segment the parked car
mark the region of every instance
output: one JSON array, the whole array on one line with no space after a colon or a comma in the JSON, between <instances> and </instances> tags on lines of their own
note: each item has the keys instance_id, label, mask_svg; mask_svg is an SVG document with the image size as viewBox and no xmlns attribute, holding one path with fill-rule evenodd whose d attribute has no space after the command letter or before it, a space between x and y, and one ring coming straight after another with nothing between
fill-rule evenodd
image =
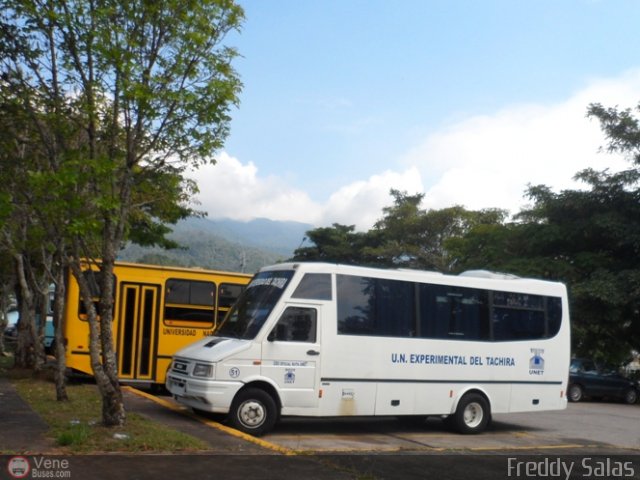
<instances>
[{"instance_id":1,"label":"parked car","mask_svg":"<svg viewBox=\"0 0 640 480\"><path fill-rule=\"evenodd\" d=\"M4 339L9 342L14 341L17 335L17 325L19 318L19 313L16 307L12 307L6 312L7 324L4 331Z\"/></svg>"},{"instance_id":2,"label":"parked car","mask_svg":"<svg viewBox=\"0 0 640 480\"><path fill-rule=\"evenodd\" d=\"M590 359L582 359L578 358L571 360L569 376L569 382L567 394L570 401L575 402L581 401L586 397L615 399L620 400L628 404L633 404L637 402L640 391L638 383L623 376L615 369L604 366L600 366Z\"/></svg>"},{"instance_id":3,"label":"parked car","mask_svg":"<svg viewBox=\"0 0 640 480\"><path fill-rule=\"evenodd\" d=\"M53 313L52 309L55 296L54 286L50 285L48 290L47 309L47 313L45 321L44 336L44 345L46 353L52 353L53 351L54 334ZM9 343L16 342L18 334L18 325L20 318L18 307L14 302L9 308L7 312L7 318L8 322L4 332L4 340ZM40 315L36 312L36 327L40 326Z\"/></svg>"},{"instance_id":4,"label":"parked car","mask_svg":"<svg viewBox=\"0 0 640 480\"><path fill-rule=\"evenodd\" d=\"M9 343L16 342L18 333L19 312L16 308L8 310L7 317L8 322L4 332L4 340ZM46 318L44 337L44 345L46 353L51 353L54 339L54 334L53 317L49 315ZM36 314L36 323L39 324L39 315Z\"/></svg>"}]
</instances>

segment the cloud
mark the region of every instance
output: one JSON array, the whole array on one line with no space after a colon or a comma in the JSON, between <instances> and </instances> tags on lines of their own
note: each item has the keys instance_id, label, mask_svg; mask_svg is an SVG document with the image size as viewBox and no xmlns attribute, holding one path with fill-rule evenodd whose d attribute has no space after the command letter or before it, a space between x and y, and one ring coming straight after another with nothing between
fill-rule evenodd
<instances>
[{"instance_id":1,"label":"cloud","mask_svg":"<svg viewBox=\"0 0 640 480\"><path fill-rule=\"evenodd\" d=\"M427 185L425 203L429 208L443 208L457 203L472 209L497 207L508 209L515 213L527 202L523 196L528 184L545 184L556 190L581 187L572 178L577 172L588 167L617 171L630 166L621 156L600 153L598 148L606 143L597 120L585 118L589 103L599 102L606 106L632 107L640 96L640 71L632 71L616 79L594 80L587 86L564 101L554 105L514 105L490 115L472 117L429 135L423 142L412 149L401 159L401 163L417 167Z\"/></svg>"},{"instance_id":2,"label":"cloud","mask_svg":"<svg viewBox=\"0 0 640 480\"><path fill-rule=\"evenodd\" d=\"M379 173L369 173L365 179L344 185L336 191L323 203L315 201L301 189L292 186L283 178L275 176L260 176L258 167L250 162L246 164L224 152L219 156L217 165L204 167L195 174L201 189L198 199L211 218L223 217L245 220L262 217L278 220L292 220L323 226L335 223L354 225L360 230L368 230L382 215L382 209L393 202L388 192L392 188L414 194L418 192L425 193L424 207L437 209L460 204L470 209L503 208L515 213L527 203L523 196L528 184L545 184L556 190L581 187L571 179L579 171L588 167L618 171L630 166L621 156L599 153L599 148L606 143L597 120L586 118L587 106L594 102L625 108L634 106L640 98L640 69L610 79L594 79L564 101L547 105L526 104L512 105L494 113L470 117L434 132L406 152L398 154L395 168Z\"/></svg>"},{"instance_id":3,"label":"cloud","mask_svg":"<svg viewBox=\"0 0 640 480\"><path fill-rule=\"evenodd\" d=\"M224 152L218 156L216 164L204 166L191 175L197 180L200 190L196 198L200 204L197 208L204 210L213 218L229 218L246 221L256 218L267 218L275 220L294 220L314 224L319 221L321 206L311 200L307 194L286 184L284 180L274 176L262 177L258 176L258 168L253 163L243 164L237 159Z\"/></svg>"},{"instance_id":4,"label":"cloud","mask_svg":"<svg viewBox=\"0 0 640 480\"><path fill-rule=\"evenodd\" d=\"M355 182L345 186L333 193L325 204L320 204L311 200L306 193L290 186L283 179L273 176L260 178L258 169L253 163L243 164L237 159L223 152L218 158L216 165L206 165L191 176L198 181L200 192L195 199L201 204L196 207L207 212L210 218L229 218L245 221L255 218L267 218L275 220L291 220L321 226L326 226L336 223L355 225L360 230L367 230L379 219L383 208L393 202L389 193L392 188L412 193L423 191L419 173L415 168L410 168L402 173L389 171L374 175L366 180Z\"/></svg>"},{"instance_id":5,"label":"cloud","mask_svg":"<svg viewBox=\"0 0 640 480\"><path fill-rule=\"evenodd\" d=\"M357 230L367 230L382 216L382 209L392 204L391 189L406 191L411 194L423 191L422 181L419 172L414 166L401 173L390 171L386 171L381 174L372 176L366 180L357 182L344 186L332 195L322 209L322 224L340 223L350 225L356 225Z\"/></svg>"}]
</instances>

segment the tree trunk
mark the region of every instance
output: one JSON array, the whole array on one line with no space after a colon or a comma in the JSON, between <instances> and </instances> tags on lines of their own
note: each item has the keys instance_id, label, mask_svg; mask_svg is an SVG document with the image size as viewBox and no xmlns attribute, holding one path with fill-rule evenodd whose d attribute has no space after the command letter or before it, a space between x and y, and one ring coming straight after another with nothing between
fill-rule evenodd
<instances>
[{"instance_id":1,"label":"tree trunk","mask_svg":"<svg viewBox=\"0 0 640 480\"><path fill-rule=\"evenodd\" d=\"M103 255L101 267L100 328L100 334L104 371L109 383L109 395L103 401L103 420L106 425L124 425L126 416L123 399L118 376L117 358L115 352L112 327L113 323L115 294L114 289L115 281L114 277L115 251L114 245L117 240L113 240L116 236L107 225L104 230L110 233L103 239ZM110 225L109 221L105 222Z\"/></svg>"},{"instance_id":2,"label":"tree trunk","mask_svg":"<svg viewBox=\"0 0 640 480\"><path fill-rule=\"evenodd\" d=\"M66 346L64 340L64 308L66 293L65 273L63 267L59 267L55 274L55 293L53 309L53 317L55 337L53 347L56 360L55 372L54 379L55 377L56 397L57 401L65 401L69 400L66 388Z\"/></svg>"},{"instance_id":3,"label":"tree trunk","mask_svg":"<svg viewBox=\"0 0 640 480\"><path fill-rule=\"evenodd\" d=\"M0 304L0 356L6 356L7 354L5 349L4 340L4 333L7 326L7 317L6 313L7 309L6 302L2 301Z\"/></svg>"},{"instance_id":4,"label":"tree trunk","mask_svg":"<svg viewBox=\"0 0 640 480\"><path fill-rule=\"evenodd\" d=\"M90 331L90 352L91 364L96 382L102 398L102 421L105 426L120 426L124 424L126 417L121 389L117 377L117 370L111 332L111 319L113 315L113 298L104 301L107 310L103 310L103 300L108 294L112 295L113 281L106 282L101 278L100 286L108 291L100 291L100 317L98 317L88 282L82 271L82 266L78 260L72 259L70 264L72 272L78 283L88 318ZM111 286L106 287L107 283Z\"/></svg>"},{"instance_id":5,"label":"tree trunk","mask_svg":"<svg viewBox=\"0 0 640 480\"><path fill-rule=\"evenodd\" d=\"M16 273L18 281L18 305L20 314L17 331L17 338L15 356L15 366L21 368L34 368L36 365L36 353L35 348L36 338L35 315L35 307L34 296L27 280L27 274L23 255L18 253L14 255Z\"/></svg>"},{"instance_id":6,"label":"tree trunk","mask_svg":"<svg viewBox=\"0 0 640 480\"><path fill-rule=\"evenodd\" d=\"M0 295L0 356L7 356L6 348L4 342L4 333L6 328L8 324L8 319L7 314L10 306L10 302L9 297L12 290L13 281L7 279L6 283L1 284Z\"/></svg>"},{"instance_id":7,"label":"tree trunk","mask_svg":"<svg viewBox=\"0 0 640 480\"><path fill-rule=\"evenodd\" d=\"M36 309L36 319L40 318L35 324L35 331L34 354L35 358L34 371L40 371L46 363L46 356L44 344L45 331L48 311L48 282L45 281L44 289L40 284L40 290L35 289L37 294L35 303Z\"/></svg>"}]
</instances>

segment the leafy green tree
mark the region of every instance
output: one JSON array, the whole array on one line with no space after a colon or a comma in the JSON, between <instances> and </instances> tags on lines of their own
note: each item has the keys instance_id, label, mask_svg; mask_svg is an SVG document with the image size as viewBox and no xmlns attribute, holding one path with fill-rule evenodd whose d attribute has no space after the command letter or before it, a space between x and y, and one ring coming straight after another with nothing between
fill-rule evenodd
<instances>
[{"instance_id":1,"label":"leafy green tree","mask_svg":"<svg viewBox=\"0 0 640 480\"><path fill-rule=\"evenodd\" d=\"M368 232L356 232L354 226L335 224L331 227L322 227L307 232L307 237L314 245L297 249L294 255L294 260L323 261L383 267L427 269L442 271L450 271L457 261L449 252L447 242L463 235L475 225L500 225L506 215L505 211L497 210L469 211L459 206L438 210L424 210L420 207L424 194L409 195L405 192L390 190L394 200L394 204L383 209L383 216Z\"/></svg>"},{"instance_id":2,"label":"leafy green tree","mask_svg":"<svg viewBox=\"0 0 640 480\"><path fill-rule=\"evenodd\" d=\"M634 255L628 256L632 248L629 236L639 225L637 196L609 178L604 181L599 175L592 178L591 190L578 191L568 190L555 194L546 187L533 187L528 191L534 203L533 208L518 215L521 221L491 228L474 228L463 238L457 240L453 250L458 257L460 269L486 268L530 277L543 278L565 282L569 286L573 332L572 339L574 354L596 356L605 360L622 361L638 341L637 322L638 265Z\"/></svg>"},{"instance_id":3,"label":"leafy green tree","mask_svg":"<svg viewBox=\"0 0 640 480\"><path fill-rule=\"evenodd\" d=\"M11 266L11 259L7 254L0 251L0 356L5 356L6 354L4 340L4 332L8 324L7 314L10 307L14 306L15 302L14 290L15 280Z\"/></svg>"},{"instance_id":4,"label":"leafy green tree","mask_svg":"<svg viewBox=\"0 0 640 480\"><path fill-rule=\"evenodd\" d=\"M10 264L3 265L5 269L12 269L13 273L5 272L16 280L13 285L18 302L20 317L15 355L16 366L40 369L44 362L43 331L45 322L40 322L40 327L36 327L36 313L43 314L42 310L46 305L43 292L47 284L44 266L51 259L47 235L41 227L35 224L35 213L33 209L33 199L29 193L29 165L43 154L42 146L37 144L25 145L22 140L35 131L25 112L20 109L20 99L15 93L8 90L0 82L0 182L3 187L0 193L0 250L11 260Z\"/></svg>"},{"instance_id":5,"label":"leafy green tree","mask_svg":"<svg viewBox=\"0 0 640 480\"><path fill-rule=\"evenodd\" d=\"M637 183L640 178L640 128L631 110L606 109L594 103L589 109L589 115L599 120L608 142L607 151L626 154L633 165L631 169L616 173L585 170L575 176L588 187L582 190L566 190L556 193L544 185L530 187L527 193L533 203L532 207L519 213L513 222L503 225L474 227L464 236L448 244L458 260L458 269L487 268L529 276L564 281L570 289L573 349L576 354L594 356L617 363L626 360L630 351L640 345L640 190Z\"/></svg>"},{"instance_id":6,"label":"leafy green tree","mask_svg":"<svg viewBox=\"0 0 640 480\"><path fill-rule=\"evenodd\" d=\"M228 134L229 111L236 103L241 84L230 63L237 53L221 44L228 33L239 28L244 12L231 0L134 0L130 1L0 0L1 87L19 108L34 134L20 140L26 146L41 145L43 151L29 162L31 187L42 201L48 194L52 201L35 205L49 226L54 221L65 244L60 246L64 259L79 282L90 323L91 362L103 400L103 424L120 426L126 418L117 376L111 321L113 314L113 266L118 250L128 238L145 243L163 243L164 223L174 221L192 212L187 203L196 186L183 176L187 170L211 161ZM91 301L91 291L82 271L86 261L97 264L101 272L100 317Z\"/></svg>"},{"instance_id":7,"label":"leafy green tree","mask_svg":"<svg viewBox=\"0 0 640 480\"><path fill-rule=\"evenodd\" d=\"M450 255L447 243L462 236L476 225L500 225L506 216L506 212L496 209L477 211L467 210L460 206L455 206L438 210L424 210L419 207L425 194L408 195L404 192L390 190L394 200L394 205L383 209L383 218L377 222L372 230L380 239L379 245L368 252L379 259L380 263L389 266L434 270L448 273L455 267L456 259Z\"/></svg>"},{"instance_id":8,"label":"leafy green tree","mask_svg":"<svg viewBox=\"0 0 640 480\"><path fill-rule=\"evenodd\" d=\"M540 221L535 228L529 228L530 238L545 240L532 243L532 253L537 255L538 260L546 260L548 277L562 278L570 285L572 297L572 316L574 328L574 348L577 353L599 356L607 360L622 361L640 341L639 301L640 285L640 262L638 258L640 243L640 191L628 189L628 173L616 174L586 170L577 176L591 187L585 191L565 191L558 194L536 196L536 209L529 213Z\"/></svg>"},{"instance_id":9,"label":"leafy green tree","mask_svg":"<svg viewBox=\"0 0 640 480\"><path fill-rule=\"evenodd\" d=\"M316 261L351 264L372 264L372 259L367 257L365 252L371 241L369 234L354 231L356 226L352 225L349 226L335 223L330 227L322 227L308 231L306 239L314 245L299 248L295 251L293 259L297 261Z\"/></svg>"}]
</instances>

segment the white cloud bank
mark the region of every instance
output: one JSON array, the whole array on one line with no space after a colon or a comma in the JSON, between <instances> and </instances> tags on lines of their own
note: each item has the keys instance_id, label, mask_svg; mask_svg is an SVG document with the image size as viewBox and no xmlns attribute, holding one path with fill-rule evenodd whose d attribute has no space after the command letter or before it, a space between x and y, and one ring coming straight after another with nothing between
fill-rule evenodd
<instances>
[{"instance_id":1,"label":"white cloud bank","mask_svg":"<svg viewBox=\"0 0 640 480\"><path fill-rule=\"evenodd\" d=\"M473 209L497 207L508 209L515 213L527 202L523 197L527 184L546 184L555 190L580 187L572 179L576 172L588 167L617 171L630 166L623 158L597 152L606 142L600 130L598 121L585 118L589 103L598 102L606 106L633 107L640 99L640 70L626 73L618 78L595 80L563 102L552 105L514 105L492 114L471 117L430 134L424 141L399 158L397 171L389 170L344 186L330 196L324 205L313 201L305 192L290 185L278 177L261 177L254 163L245 164L225 153L220 155L216 166L202 168L197 175L201 191L198 199L211 218L224 217L245 220L262 217L278 220L294 220L321 226L335 223L354 224L361 230L368 229L382 215L382 208L391 204L390 189L425 193L425 207L436 209L458 204Z\"/></svg>"},{"instance_id":2,"label":"white cloud bank","mask_svg":"<svg viewBox=\"0 0 640 480\"><path fill-rule=\"evenodd\" d=\"M322 206L312 201L307 194L286 184L284 180L274 176L262 177L258 176L258 169L252 162L245 164L223 152L217 159L217 164L201 167L193 177L197 179L200 190L197 199L201 204L197 209L206 210L211 218L229 218L246 221L255 218L267 218L275 220L293 220L316 224L320 219Z\"/></svg>"},{"instance_id":3,"label":"white cloud bank","mask_svg":"<svg viewBox=\"0 0 640 480\"><path fill-rule=\"evenodd\" d=\"M527 202L523 197L527 184L545 184L556 190L581 187L571 179L578 171L590 167L600 170L607 169L617 171L630 166L622 157L597 152L606 142L596 119L586 119L588 104L596 102L605 106L634 107L640 98L640 70L628 73L617 79L595 80L565 101L554 105L515 105L491 115L472 117L433 134L404 157L402 163L418 166L423 176L432 180L426 191L425 204L433 208L441 208L454 204L460 204L473 209L496 207L517 211Z\"/></svg>"},{"instance_id":4,"label":"white cloud bank","mask_svg":"<svg viewBox=\"0 0 640 480\"><path fill-rule=\"evenodd\" d=\"M267 218L275 220L292 220L320 226L332 225L332 223L353 224L362 230L370 228L381 216L382 208L389 205L392 201L388 191L393 188L415 192L423 190L418 169L412 167L401 173L388 171L372 176L368 179L347 185L332 194L325 204L320 204L311 200L305 192L289 185L283 180L277 177L260 177L256 166L252 163L244 165L237 159L223 152L218 158L216 165L203 166L194 176L198 181L200 192L197 197L199 204L195 208L207 211L211 218L229 218L246 221L255 218Z\"/></svg>"}]
</instances>

